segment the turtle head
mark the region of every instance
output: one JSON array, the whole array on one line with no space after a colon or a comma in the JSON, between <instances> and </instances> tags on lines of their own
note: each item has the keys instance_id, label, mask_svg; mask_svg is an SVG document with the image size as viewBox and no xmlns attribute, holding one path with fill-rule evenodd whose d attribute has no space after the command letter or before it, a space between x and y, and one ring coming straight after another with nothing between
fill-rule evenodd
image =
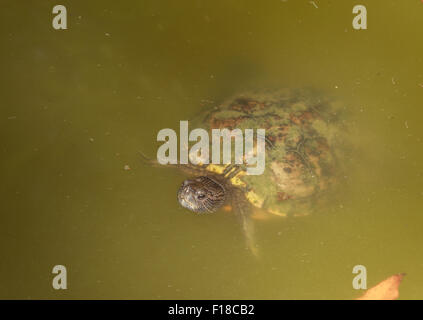
<instances>
[{"instance_id":1,"label":"turtle head","mask_svg":"<svg viewBox=\"0 0 423 320\"><path fill-rule=\"evenodd\" d=\"M223 186L212 178L205 176L201 176L193 179L185 180L182 184L178 191L178 201L183 207L197 213L212 212L216 211L224 203L225 197L225 190Z\"/></svg>"}]
</instances>

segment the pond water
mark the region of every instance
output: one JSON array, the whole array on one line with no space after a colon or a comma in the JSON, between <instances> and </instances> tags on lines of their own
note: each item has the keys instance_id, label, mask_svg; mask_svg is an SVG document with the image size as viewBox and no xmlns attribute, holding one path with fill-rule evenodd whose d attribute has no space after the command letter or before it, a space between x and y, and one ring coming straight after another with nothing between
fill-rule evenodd
<instances>
[{"instance_id":1,"label":"pond water","mask_svg":"<svg viewBox=\"0 0 423 320\"><path fill-rule=\"evenodd\" d=\"M1 187L0 244L2 255L0 267L0 298L226 299L352 299L363 293L352 288L353 266L364 265L367 269L369 287L397 272L407 273L400 289L400 298L423 299L423 256L421 251L423 215L423 129L422 125L423 65L421 33L423 29L423 4L419 1L360 1L368 10L368 30L353 30L352 25L354 1L182 1L73 1L68 4L68 30L54 30L51 25L53 1L18 1L6 0L0 14L1 54ZM259 260L245 249L244 236L235 215L222 211L206 216L199 216L182 209L176 201L176 192L186 175L178 171L146 166L139 158L139 150L154 157L158 146L156 135L161 128L179 129L179 120L190 119L205 107L216 105L226 97L246 87L269 85L287 88L313 87L343 102L350 113L345 120L351 127L351 137L357 148L350 160L345 188L338 191L324 209L306 217L256 222L256 235L261 254ZM53 265L66 265L68 272L68 290L54 291L51 286Z\"/></svg>"}]
</instances>

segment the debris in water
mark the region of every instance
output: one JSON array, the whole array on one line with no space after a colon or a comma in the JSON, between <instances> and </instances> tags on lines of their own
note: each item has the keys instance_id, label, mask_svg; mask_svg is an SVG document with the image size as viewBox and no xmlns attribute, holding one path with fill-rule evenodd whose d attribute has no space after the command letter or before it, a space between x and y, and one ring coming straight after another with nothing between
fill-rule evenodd
<instances>
[{"instance_id":1,"label":"debris in water","mask_svg":"<svg viewBox=\"0 0 423 320\"><path fill-rule=\"evenodd\" d=\"M94 142L94 138L89 138L89 142Z\"/></svg>"},{"instance_id":2,"label":"debris in water","mask_svg":"<svg viewBox=\"0 0 423 320\"><path fill-rule=\"evenodd\" d=\"M406 129L410 128L408 127L408 123L409 122L405 121L405 125Z\"/></svg>"},{"instance_id":3,"label":"debris in water","mask_svg":"<svg viewBox=\"0 0 423 320\"><path fill-rule=\"evenodd\" d=\"M129 171L127 170L131 170L130 166L129 165L125 165L124 168L124 170Z\"/></svg>"},{"instance_id":4,"label":"debris in water","mask_svg":"<svg viewBox=\"0 0 423 320\"><path fill-rule=\"evenodd\" d=\"M316 8L318 8L317 3L316 5L315 1L309 1L310 5L311 4Z\"/></svg>"},{"instance_id":5,"label":"debris in water","mask_svg":"<svg viewBox=\"0 0 423 320\"><path fill-rule=\"evenodd\" d=\"M399 286L402 280L406 273L400 273L392 276L384 280L375 286L369 289L360 297L355 300L396 300L399 296Z\"/></svg>"}]
</instances>

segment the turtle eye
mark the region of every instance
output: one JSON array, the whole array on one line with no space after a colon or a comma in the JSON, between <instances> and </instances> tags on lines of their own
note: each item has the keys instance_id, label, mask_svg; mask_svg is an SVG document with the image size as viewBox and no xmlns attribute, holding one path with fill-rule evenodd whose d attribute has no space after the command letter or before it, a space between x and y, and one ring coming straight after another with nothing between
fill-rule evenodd
<instances>
[{"instance_id":1,"label":"turtle eye","mask_svg":"<svg viewBox=\"0 0 423 320\"><path fill-rule=\"evenodd\" d=\"M201 193L197 195L197 199L200 200L204 199L206 196L205 194Z\"/></svg>"}]
</instances>

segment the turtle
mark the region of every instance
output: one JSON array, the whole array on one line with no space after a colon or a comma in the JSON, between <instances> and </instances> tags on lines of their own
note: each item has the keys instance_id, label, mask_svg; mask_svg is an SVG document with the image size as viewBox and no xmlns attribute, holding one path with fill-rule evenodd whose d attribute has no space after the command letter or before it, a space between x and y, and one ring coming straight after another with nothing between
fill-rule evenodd
<instances>
[{"instance_id":1,"label":"turtle","mask_svg":"<svg viewBox=\"0 0 423 320\"><path fill-rule=\"evenodd\" d=\"M273 89L241 92L233 95L216 106L208 107L195 117L194 124L209 131L213 129L228 129L265 128L265 172L261 175L248 175L245 165L204 163L192 164L179 164L173 165L185 172L188 176L178 188L177 197L179 204L185 209L200 214L211 213L230 209L238 216L245 234L246 246L254 255L258 255L258 248L254 239L253 221L255 217L262 216L294 217L309 215L313 206L337 181L339 163L345 129L343 125L341 109L339 103L323 96L310 89Z\"/></svg>"}]
</instances>

